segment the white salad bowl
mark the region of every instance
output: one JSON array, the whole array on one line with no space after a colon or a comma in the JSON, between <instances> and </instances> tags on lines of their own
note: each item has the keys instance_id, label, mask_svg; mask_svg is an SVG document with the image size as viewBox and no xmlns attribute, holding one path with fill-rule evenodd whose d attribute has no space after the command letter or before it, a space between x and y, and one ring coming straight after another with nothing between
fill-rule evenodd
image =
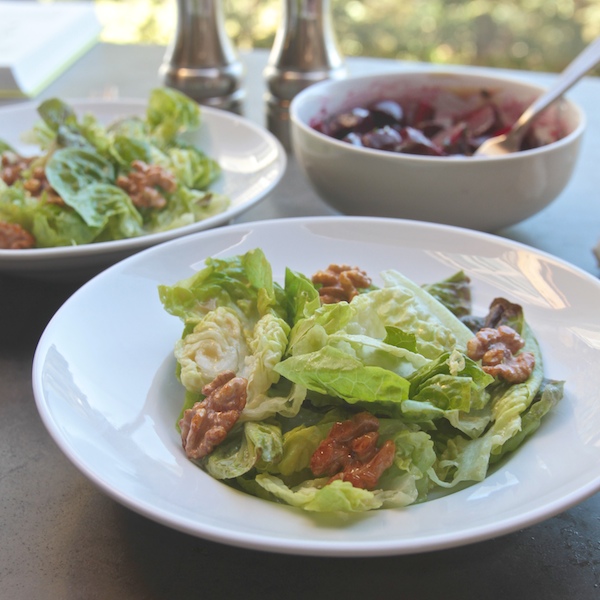
<instances>
[{"instance_id":1,"label":"white salad bowl","mask_svg":"<svg viewBox=\"0 0 600 600\"><path fill-rule=\"evenodd\" d=\"M74 246L17 250L0 249L0 273L47 279L76 279L87 278L114 263L140 250L174 238L225 224L261 201L277 186L284 174L288 158L278 139L265 129L236 114L208 107L202 107L200 128L187 134L187 139L220 164L221 176L208 188L214 192L227 196L231 202L224 211L197 222L176 228L133 238ZM31 129L40 118L37 112L38 101L0 108L0 138L24 155L32 155L40 150L22 139L23 134ZM122 118L145 114L147 101L134 99L106 100L77 99L67 101L79 116L90 113L105 125Z\"/></svg>"},{"instance_id":2,"label":"white salad bowl","mask_svg":"<svg viewBox=\"0 0 600 600\"><path fill-rule=\"evenodd\" d=\"M356 107L365 107L378 100L424 99L432 103L440 114L456 117L471 110L483 90L490 94L509 122L513 122L532 100L542 93L542 88L520 81L463 71L388 73L321 82L307 88L293 99L290 110L291 134L294 155L315 190L330 206L344 214L394 217L430 221L487 231L494 231L521 221L537 213L558 197L569 181L575 166L585 125L584 113L567 99L548 110L535 126L543 138L554 141L533 149L498 157L426 156L361 147L333 138L315 129L335 115Z\"/></svg>"},{"instance_id":3,"label":"white salad bowl","mask_svg":"<svg viewBox=\"0 0 600 600\"><path fill-rule=\"evenodd\" d=\"M368 556L415 553L458 546L516 531L565 511L600 490L600 406L597 398L600 385L600 326L597 316L600 281L565 262L518 243L483 233L435 224L392 219L349 217L323 217L277 220L234 225L180 238L141 252L114 265L81 287L56 313L41 337L33 363L33 388L38 410L49 432L66 456L105 493L148 518L195 536L247 548L276 552L330 556ZM218 482L186 458L176 426L185 392L176 375L174 344L181 338L182 322L162 307L157 286L174 284L204 268L206 258L228 258L260 247L272 266L274 280L282 284L287 268L309 275L331 263L357 265L368 272L379 286L381 271L394 268L419 284L437 282L462 269L472 280L474 314L486 315L490 301L499 295L522 305L525 317L541 347L545 376L565 382L563 398L543 420L539 429L514 452L495 466L483 481L419 504L340 516L311 513L251 496Z\"/></svg>"}]
</instances>

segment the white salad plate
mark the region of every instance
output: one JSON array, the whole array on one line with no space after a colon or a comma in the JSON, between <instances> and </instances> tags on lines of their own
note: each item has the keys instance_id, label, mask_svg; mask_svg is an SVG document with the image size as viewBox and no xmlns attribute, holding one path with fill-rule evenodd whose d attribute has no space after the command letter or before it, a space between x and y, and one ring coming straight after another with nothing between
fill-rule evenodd
<instances>
[{"instance_id":1,"label":"white salad plate","mask_svg":"<svg viewBox=\"0 0 600 600\"><path fill-rule=\"evenodd\" d=\"M218 162L223 174L209 189L228 196L231 202L227 210L196 223L170 230L134 238L76 246L19 250L0 249L0 272L48 278L67 278L98 271L137 251L174 238L225 224L263 199L279 182L285 172L287 156L279 141L268 131L233 113L202 106L202 122L199 130L186 135L189 140ZM34 155L38 148L22 141L22 137L40 118L37 112L38 101L0 108L0 138L25 155ZM83 100L66 100L75 110L78 115L89 113L95 115L101 123L107 124L124 117L144 114L147 104L142 100Z\"/></svg>"},{"instance_id":2,"label":"white salad plate","mask_svg":"<svg viewBox=\"0 0 600 600\"><path fill-rule=\"evenodd\" d=\"M527 246L491 235L437 224L363 217L314 217L240 224L183 237L138 253L107 269L81 287L57 312L41 337L33 363L33 386L39 412L49 432L65 455L101 490L124 505L166 526L206 539L245 548L293 554L333 556L371 556L415 553L458 546L499 536L540 522L572 507L600 490L600 318L600 282L578 268ZM158 284L170 285L202 268L207 257L228 257L261 247L272 264L275 279L282 284L286 266L309 276L332 263L347 263L365 269L378 284L378 273L393 267L419 283L437 282L463 269L472 279L474 314L485 315L491 300L499 295L520 304L542 348L546 376L565 381L565 396L543 421L539 430L480 483L418 505L338 517L310 513L247 495L211 478L185 457L175 424L183 402L183 389L175 377L174 344L181 334L183 323L163 310L157 291Z\"/></svg>"}]
</instances>

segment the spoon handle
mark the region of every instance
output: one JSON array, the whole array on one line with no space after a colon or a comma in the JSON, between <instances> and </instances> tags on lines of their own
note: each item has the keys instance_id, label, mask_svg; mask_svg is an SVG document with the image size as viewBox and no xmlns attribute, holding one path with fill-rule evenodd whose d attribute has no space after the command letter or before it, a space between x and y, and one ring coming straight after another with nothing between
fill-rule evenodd
<instances>
[{"instance_id":1,"label":"spoon handle","mask_svg":"<svg viewBox=\"0 0 600 600\"><path fill-rule=\"evenodd\" d=\"M559 77L551 87L535 101L529 107L516 122L511 131L513 133L528 124L531 119L546 108L582 77L600 61L600 36L581 52L562 72Z\"/></svg>"}]
</instances>

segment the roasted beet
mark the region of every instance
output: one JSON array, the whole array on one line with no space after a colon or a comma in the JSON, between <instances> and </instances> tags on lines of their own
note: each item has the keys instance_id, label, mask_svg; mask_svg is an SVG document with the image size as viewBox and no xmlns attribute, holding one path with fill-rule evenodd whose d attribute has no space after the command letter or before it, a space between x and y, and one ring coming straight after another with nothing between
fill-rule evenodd
<instances>
[{"instance_id":1,"label":"roasted beet","mask_svg":"<svg viewBox=\"0 0 600 600\"><path fill-rule=\"evenodd\" d=\"M389 126L385 126L363 134L362 139L363 146L379 150L398 151L399 146L403 143L403 137L399 131Z\"/></svg>"},{"instance_id":2,"label":"roasted beet","mask_svg":"<svg viewBox=\"0 0 600 600\"><path fill-rule=\"evenodd\" d=\"M358 106L334 116L327 120L313 124L313 128L327 135L357 146L402 153L436 156L460 155L471 156L486 139L506 132L510 128L503 120L500 111L488 90L482 90L479 94L479 105L467 113L451 118L446 115L438 115L433 104L423 100L402 101L391 99L383 99L372 103L366 107ZM540 146L533 130L525 138L522 149L528 149Z\"/></svg>"},{"instance_id":3,"label":"roasted beet","mask_svg":"<svg viewBox=\"0 0 600 600\"><path fill-rule=\"evenodd\" d=\"M390 100L384 100L372 104L369 109L371 113L374 122L377 127L383 127L387 125L402 125L403 123L404 113L401 105L397 102Z\"/></svg>"},{"instance_id":4,"label":"roasted beet","mask_svg":"<svg viewBox=\"0 0 600 600\"><path fill-rule=\"evenodd\" d=\"M419 130L412 127L406 127L401 132L402 138L402 142L397 151L410 154L437 156L442 156L445 154L442 148L434 143Z\"/></svg>"},{"instance_id":5,"label":"roasted beet","mask_svg":"<svg viewBox=\"0 0 600 600\"><path fill-rule=\"evenodd\" d=\"M373 128L373 120L370 111L365 108L357 107L340 114L328 121L326 127L324 127L323 132L333 137L340 139L351 133L365 133Z\"/></svg>"}]
</instances>

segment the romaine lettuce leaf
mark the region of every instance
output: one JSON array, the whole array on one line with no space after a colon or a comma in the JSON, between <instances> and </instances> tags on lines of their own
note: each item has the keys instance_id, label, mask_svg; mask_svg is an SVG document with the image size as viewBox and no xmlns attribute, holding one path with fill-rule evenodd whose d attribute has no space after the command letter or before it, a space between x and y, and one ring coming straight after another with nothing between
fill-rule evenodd
<instances>
[{"instance_id":1,"label":"romaine lettuce leaf","mask_svg":"<svg viewBox=\"0 0 600 600\"><path fill-rule=\"evenodd\" d=\"M96 151L106 157L109 144L109 139L104 126L91 114L87 114L78 119L74 109L63 101L57 98L51 98L41 103L38 107L38 112L42 120L33 130L28 136L30 142L38 143L43 149L64 148L84 149L92 152Z\"/></svg>"},{"instance_id":2,"label":"romaine lettuce leaf","mask_svg":"<svg viewBox=\"0 0 600 600\"><path fill-rule=\"evenodd\" d=\"M447 351L451 351L455 348L465 349L467 341L472 337L472 332L440 302L425 290L395 270L389 270L382 273L385 285L383 289L360 295L354 299L358 311L376 310L387 326L394 326L406 333L413 333L416 337L418 352L427 358L432 359Z\"/></svg>"},{"instance_id":3,"label":"romaine lettuce leaf","mask_svg":"<svg viewBox=\"0 0 600 600\"><path fill-rule=\"evenodd\" d=\"M289 321L294 325L301 319L311 317L321 306L319 293L311 281L305 275L286 269L284 289L288 304L289 310Z\"/></svg>"},{"instance_id":4,"label":"romaine lettuce leaf","mask_svg":"<svg viewBox=\"0 0 600 600\"><path fill-rule=\"evenodd\" d=\"M277 498L293 506L299 507L311 512L360 512L380 508L384 502L372 492L355 487L350 482L334 481L327 485L325 479L308 480L302 484L293 488L288 487L279 477L266 473L256 475L256 482Z\"/></svg>"},{"instance_id":5,"label":"romaine lettuce leaf","mask_svg":"<svg viewBox=\"0 0 600 600\"><path fill-rule=\"evenodd\" d=\"M250 350L243 367L238 374L248 380L247 393L247 401L241 419L261 420L278 413L288 417L294 416L298 411L306 395L306 389L301 385L292 385L285 392L277 389L276 385L280 379L280 375L276 369L286 349L290 326L282 319L267 312L256 324L248 343Z\"/></svg>"},{"instance_id":6,"label":"romaine lettuce leaf","mask_svg":"<svg viewBox=\"0 0 600 600\"><path fill-rule=\"evenodd\" d=\"M178 147L168 148L167 155L169 162L169 170L173 172L179 182L188 188L200 190L205 190L217 179L221 172L220 167L216 161L210 158L203 152L197 148L192 146Z\"/></svg>"},{"instance_id":7,"label":"romaine lettuce leaf","mask_svg":"<svg viewBox=\"0 0 600 600\"><path fill-rule=\"evenodd\" d=\"M496 462L506 454L513 451L521 445L527 437L531 436L539 427L543 418L549 411L553 409L563 396L564 392L564 382L551 380L549 381L544 381L534 400L529 407L521 416L521 427L519 431L503 443L500 447L495 449L491 457L491 463Z\"/></svg>"},{"instance_id":8,"label":"romaine lettuce leaf","mask_svg":"<svg viewBox=\"0 0 600 600\"><path fill-rule=\"evenodd\" d=\"M221 372L230 370L248 381L246 405L240 420L261 420L278 413L290 417L297 413L306 395L306 389L300 385L292 385L284 390L278 390L276 385L281 376L275 369L285 352L290 328L284 320L271 313L266 313L255 322L227 306L220 306L209 312L186 334L176 343L175 356L179 365L179 377L186 390L197 394Z\"/></svg>"},{"instance_id":9,"label":"romaine lettuce leaf","mask_svg":"<svg viewBox=\"0 0 600 600\"><path fill-rule=\"evenodd\" d=\"M196 129L200 126L201 118L199 105L186 95L171 88L159 88L152 90L150 95L146 113L146 118L149 128L149 132L156 144L160 147L165 148L173 144L179 135L189 130Z\"/></svg>"},{"instance_id":10,"label":"romaine lettuce leaf","mask_svg":"<svg viewBox=\"0 0 600 600\"><path fill-rule=\"evenodd\" d=\"M180 281L171 286L163 285L159 286L159 298L168 312L185 320L198 320L216 307L227 307L237 312L242 319L247 319L252 325L269 310L282 317L286 316L285 298L281 289L273 280L270 265L261 250L255 249L243 255L226 259L208 258L205 267L188 278Z\"/></svg>"},{"instance_id":11,"label":"romaine lettuce leaf","mask_svg":"<svg viewBox=\"0 0 600 600\"><path fill-rule=\"evenodd\" d=\"M276 466L275 473L280 473L285 476L308 469L310 464L310 460L320 443L326 438L332 424L328 422L322 422L318 424L308 426L300 425L283 434L283 449L282 458Z\"/></svg>"},{"instance_id":12,"label":"romaine lettuce leaf","mask_svg":"<svg viewBox=\"0 0 600 600\"><path fill-rule=\"evenodd\" d=\"M282 440L281 431L278 425L264 422L259 423L253 422L246 422L237 434L229 437L225 443L218 446L206 459L206 468L208 473L216 479L233 479L241 476L255 468L261 469L272 463L276 464L280 460L282 453Z\"/></svg>"},{"instance_id":13,"label":"romaine lettuce leaf","mask_svg":"<svg viewBox=\"0 0 600 600\"><path fill-rule=\"evenodd\" d=\"M525 344L523 351L533 352L536 357L536 364L530 378L523 383L503 387L491 401L491 424L481 437L471 440L459 435L448 441L447 447L441 455L435 469L436 473L430 473L435 482L444 487L452 487L463 481L481 481L486 477L492 455L500 455L505 446L513 437L517 441L524 439L520 433L523 429L523 417L537 395L543 380L543 365L538 344L529 327L525 324L523 334ZM553 401L557 398L560 390L556 389L552 397ZM527 419L538 420L535 411L533 416ZM510 443L507 448L515 449Z\"/></svg>"},{"instance_id":14,"label":"romaine lettuce leaf","mask_svg":"<svg viewBox=\"0 0 600 600\"><path fill-rule=\"evenodd\" d=\"M115 135L109 147L110 155L118 164L121 168L127 171L131 168L131 164L135 161L142 161L146 163L153 162L152 157L152 149L150 143L145 139L122 135Z\"/></svg>"},{"instance_id":15,"label":"romaine lettuce leaf","mask_svg":"<svg viewBox=\"0 0 600 600\"><path fill-rule=\"evenodd\" d=\"M354 335L341 332L330 335L327 340L328 345L348 353L358 359L366 366L373 366L380 367L406 378L429 363L428 359L417 353L398 345L393 345L372 337L362 334Z\"/></svg>"},{"instance_id":16,"label":"romaine lettuce leaf","mask_svg":"<svg viewBox=\"0 0 600 600\"><path fill-rule=\"evenodd\" d=\"M483 371L479 365L458 350L445 353L408 376L410 383L410 398L419 401L427 401L444 410L458 410L467 412L483 408L489 401L490 395L487 389L490 384L494 382L494 378Z\"/></svg>"},{"instance_id":17,"label":"romaine lettuce leaf","mask_svg":"<svg viewBox=\"0 0 600 600\"><path fill-rule=\"evenodd\" d=\"M186 226L224 212L230 204L230 199L226 196L212 192L205 192L180 186L168 195L168 203L163 209L156 211L150 211L145 214L145 229L149 232L157 232L170 230Z\"/></svg>"},{"instance_id":18,"label":"romaine lettuce leaf","mask_svg":"<svg viewBox=\"0 0 600 600\"><path fill-rule=\"evenodd\" d=\"M435 283L422 286L426 291L439 301L455 315L459 318L471 314L472 309L470 280L463 271L459 271L447 279Z\"/></svg>"},{"instance_id":19,"label":"romaine lettuce leaf","mask_svg":"<svg viewBox=\"0 0 600 600\"><path fill-rule=\"evenodd\" d=\"M75 210L87 225L95 232L94 239L98 240L134 237L142 233L142 217L133 205L131 199L123 190L112 184L115 174L113 165L99 155L88 151L75 148L65 148L54 153L46 166L46 175L50 184L68 206Z\"/></svg>"},{"instance_id":20,"label":"romaine lettuce leaf","mask_svg":"<svg viewBox=\"0 0 600 600\"><path fill-rule=\"evenodd\" d=\"M357 359L331 346L326 346L315 352L293 356L276 365L275 370L288 379L313 391L342 399L350 404L376 402L380 404L399 405L401 401L408 398L409 382L397 374L377 366L365 366Z\"/></svg>"},{"instance_id":21,"label":"romaine lettuce leaf","mask_svg":"<svg viewBox=\"0 0 600 600\"><path fill-rule=\"evenodd\" d=\"M246 358L250 353L244 332L244 325L237 313L225 307L218 307L206 315L193 329L191 333L186 335L176 343L174 354L180 366L179 377L186 390L198 393L220 373L224 371L232 371L236 373L243 368Z\"/></svg>"}]
</instances>

